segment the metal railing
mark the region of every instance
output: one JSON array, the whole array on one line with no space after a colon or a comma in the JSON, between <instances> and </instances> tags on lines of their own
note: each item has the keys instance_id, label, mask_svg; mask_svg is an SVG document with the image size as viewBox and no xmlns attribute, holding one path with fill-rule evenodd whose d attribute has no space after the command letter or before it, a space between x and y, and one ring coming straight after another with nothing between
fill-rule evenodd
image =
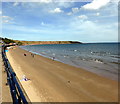
<instances>
[{"instance_id":1,"label":"metal railing","mask_svg":"<svg viewBox=\"0 0 120 104\"><path fill-rule=\"evenodd\" d=\"M6 48L7 47L11 45L3 45L2 48L2 58L4 63L6 74L7 72L7 84L9 85L12 98L13 102L13 104L28 104L28 103L20 86L16 78L16 75L11 66L6 56L5 50Z\"/></svg>"}]
</instances>

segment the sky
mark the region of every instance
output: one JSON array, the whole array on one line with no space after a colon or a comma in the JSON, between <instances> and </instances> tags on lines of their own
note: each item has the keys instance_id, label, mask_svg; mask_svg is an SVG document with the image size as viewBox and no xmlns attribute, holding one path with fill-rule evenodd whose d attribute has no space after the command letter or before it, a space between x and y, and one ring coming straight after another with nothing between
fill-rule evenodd
<instances>
[{"instance_id":1,"label":"sky","mask_svg":"<svg viewBox=\"0 0 120 104\"><path fill-rule=\"evenodd\" d=\"M90 42L117 42L118 40L118 1L116 0L87 0L87 2L74 1L74 0L67 2L63 0L61 1L46 0L42 0L39 2L35 2L31 1L27 2L14 2L8 2L10 1L5 2L1 2L2 8L0 8L1 30L2 28L1 35L2 37L6 37L12 39L18 40L39 41L78 41L87 43Z\"/></svg>"}]
</instances>

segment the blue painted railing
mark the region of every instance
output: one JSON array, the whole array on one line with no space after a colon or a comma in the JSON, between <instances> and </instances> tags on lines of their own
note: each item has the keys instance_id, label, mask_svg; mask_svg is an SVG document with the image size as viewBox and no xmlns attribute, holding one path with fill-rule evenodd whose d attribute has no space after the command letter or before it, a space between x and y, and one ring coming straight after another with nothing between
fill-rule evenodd
<instances>
[{"instance_id":1,"label":"blue painted railing","mask_svg":"<svg viewBox=\"0 0 120 104\"><path fill-rule=\"evenodd\" d=\"M2 48L2 58L4 63L6 74L7 72L7 82L10 88L11 96L12 96L13 104L28 104L28 103L20 86L16 78L16 75L11 66L6 56L5 50L7 46L8 47L10 45L3 45Z\"/></svg>"}]
</instances>

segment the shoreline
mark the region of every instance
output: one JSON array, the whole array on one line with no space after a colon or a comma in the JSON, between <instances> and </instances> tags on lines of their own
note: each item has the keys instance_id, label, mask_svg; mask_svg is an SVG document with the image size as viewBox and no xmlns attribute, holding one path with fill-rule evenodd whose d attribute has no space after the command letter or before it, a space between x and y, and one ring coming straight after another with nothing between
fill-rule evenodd
<instances>
[{"instance_id":1,"label":"shoreline","mask_svg":"<svg viewBox=\"0 0 120 104\"><path fill-rule=\"evenodd\" d=\"M117 102L118 98L118 85L117 81L114 81L97 75L93 73L87 71L83 69L74 67L66 64L43 57L44 56L35 55L33 59L30 52L24 50L18 47L14 47L8 50L10 51L6 53L9 60L19 80L21 80L24 74L26 77L30 79L31 80L25 81L20 81L29 98L32 102ZM26 56L22 55L26 52Z\"/></svg>"},{"instance_id":2,"label":"shoreline","mask_svg":"<svg viewBox=\"0 0 120 104\"><path fill-rule=\"evenodd\" d=\"M81 68L88 71L103 77L105 77L112 80L118 81L118 72L115 72L111 70L112 69L114 68L109 69L109 67L108 66L104 67L103 66L107 64L110 64L103 61L99 61L102 59L98 59L96 58L92 60L87 61L89 62L85 61L89 64L91 64L91 66L89 65L88 67L85 62L81 61L80 63L82 64L76 63L74 60L74 63L69 61L70 60L65 60L64 58L63 60L60 58L58 58L55 56L56 57L52 56L53 55L50 56L49 54L45 54L41 52L42 53L39 53L25 49L23 48L25 47L19 47L22 49L30 52L34 54L42 56L46 58L53 59L53 57L54 57L54 60L62 63L65 64L78 68ZM90 67L95 64L96 64L94 67ZM100 68L100 63L101 65L102 68ZM81 59L84 60L84 59L85 58ZM98 67L97 65L98 63ZM107 70L108 68L109 70ZM105 70L102 70L103 69Z\"/></svg>"}]
</instances>

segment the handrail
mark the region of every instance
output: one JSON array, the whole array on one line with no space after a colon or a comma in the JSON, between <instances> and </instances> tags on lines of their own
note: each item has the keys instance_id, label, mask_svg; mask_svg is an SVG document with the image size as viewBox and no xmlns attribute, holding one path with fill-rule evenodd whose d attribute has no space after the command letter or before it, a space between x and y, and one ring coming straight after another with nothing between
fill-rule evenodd
<instances>
[{"instance_id":1,"label":"handrail","mask_svg":"<svg viewBox=\"0 0 120 104\"><path fill-rule=\"evenodd\" d=\"M11 96L12 96L13 104L28 104L28 103L20 86L16 78L16 75L11 66L6 56L5 51L6 47L10 46L8 45L3 45L2 48L2 58L4 63L5 69L5 70L7 73L7 81L10 88Z\"/></svg>"}]
</instances>

